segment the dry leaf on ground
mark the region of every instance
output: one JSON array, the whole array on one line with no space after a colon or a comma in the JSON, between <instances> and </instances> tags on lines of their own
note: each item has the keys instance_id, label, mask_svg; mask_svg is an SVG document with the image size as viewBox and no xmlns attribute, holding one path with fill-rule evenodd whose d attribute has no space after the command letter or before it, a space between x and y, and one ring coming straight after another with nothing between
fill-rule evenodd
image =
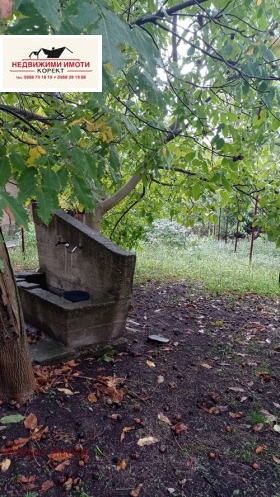
<instances>
[{"instance_id":1,"label":"dry leaf on ground","mask_svg":"<svg viewBox=\"0 0 280 497\"><path fill-rule=\"evenodd\" d=\"M166 424L170 426L172 425L172 423L167 416L166 417L163 413L159 413L158 415L158 419Z\"/></svg>"},{"instance_id":2,"label":"dry leaf on ground","mask_svg":"<svg viewBox=\"0 0 280 497\"><path fill-rule=\"evenodd\" d=\"M201 366L204 368L208 369L212 369L213 367L210 365L206 363L202 363Z\"/></svg>"},{"instance_id":3,"label":"dry leaf on ground","mask_svg":"<svg viewBox=\"0 0 280 497\"><path fill-rule=\"evenodd\" d=\"M277 456L272 455L272 458L275 463L280 464L280 458L275 457Z\"/></svg>"},{"instance_id":4,"label":"dry leaf on ground","mask_svg":"<svg viewBox=\"0 0 280 497\"><path fill-rule=\"evenodd\" d=\"M48 454L48 458L54 461L61 462L70 459L74 456L73 453L63 452L59 452L55 453L52 453Z\"/></svg>"},{"instance_id":5,"label":"dry leaf on ground","mask_svg":"<svg viewBox=\"0 0 280 497\"><path fill-rule=\"evenodd\" d=\"M245 415L241 412L233 413L234 412L229 412L229 416L234 419L242 418Z\"/></svg>"},{"instance_id":6,"label":"dry leaf on ground","mask_svg":"<svg viewBox=\"0 0 280 497\"><path fill-rule=\"evenodd\" d=\"M69 396L75 395L74 394L74 392L69 389L65 388L57 388L57 390Z\"/></svg>"},{"instance_id":7,"label":"dry leaf on ground","mask_svg":"<svg viewBox=\"0 0 280 497\"><path fill-rule=\"evenodd\" d=\"M264 425L263 423L259 423L255 424L252 428L252 431L255 432L261 431Z\"/></svg>"},{"instance_id":8,"label":"dry leaf on ground","mask_svg":"<svg viewBox=\"0 0 280 497\"><path fill-rule=\"evenodd\" d=\"M120 435L120 440L122 443L125 437L125 434L130 431L135 430L135 427L124 427L122 430L121 437Z\"/></svg>"},{"instance_id":9,"label":"dry leaf on ground","mask_svg":"<svg viewBox=\"0 0 280 497\"><path fill-rule=\"evenodd\" d=\"M90 393L87 398L88 398L89 402L94 403L96 403L98 401L97 397L95 393Z\"/></svg>"},{"instance_id":10,"label":"dry leaf on ground","mask_svg":"<svg viewBox=\"0 0 280 497\"><path fill-rule=\"evenodd\" d=\"M164 382L164 376L160 375L157 377L157 383L160 384Z\"/></svg>"},{"instance_id":11,"label":"dry leaf on ground","mask_svg":"<svg viewBox=\"0 0 280 497\"><path fill-rule=\"evenodd\" d=\"M65 470L68 465L69 467L70 462L69 460L65 460L65 461L61 463L56 466L55 471L61 472Z\"/></svg>"},{"instance_id":12,"label":"dry leaf on ground","mask_svg":"<svg viewBox=\"0 0 280 497\"><path fill-rule=\"evenodd\" d=\"M180 422L178 423L174 426L174 428L175 434L178 435L183 432L186 431L187 431L187 427L184 423Z\"/></svg>"},{"instance_id":13,"label":"dry leaf on ground","mask_svg":"<svg viewBox=\"0 0 280 497\"><path fill-rule=\"evenodd\" d=\"M118 466L121 470L125 470L126 467L126 463L124 459L122 459L118 462Z\"/></svg>"},{"instance_id":14,"label":"dry leaf on ground","mask_svg":"<svg viewBox=\"0 0 280 497\"><path fill-rule=\"evenodd\" d=\"M16 480L17 483L27 484L29 483L33 483L35 480L35 476L33 476L25 477L24 475L20 475Z\"/></svg>"},{"instance_id":15,"label":"dry leaf on ground","mask_svg":"<svg viewBox=\"0 0 280 497\"><path fill-rule=\"evenodd\" d=\"M24 424L25 428L32 430L35 430L38 424L37 416L32 413L30 413L24 421Z\"/></svg>"},{"instance_id":16,"label":"dry leaf on ground","mask_svg":"<svg viewBox=\"0 0 280 497\"><path fill-rule=\"evenodd\" d=\"M4 473L8 470L11 464L11 460L7 458L2 461L1 461L0 465L1 469L1 472Z\"/></svg>"},{"instance_id":17,"label":"dry leaf on ground","mask_svg":"<svg viewBox=\"0 0 280 497\"><path fill-rule=\"evenodd\" d=\"M42 493L50 489L54 486L54 482L50 480L46 480L41 486L40 491L40 493Z\"/></svg>"},{"instance_id":18,"label":"dry leaf on ground","mask_svg":"<svg viewBox=\"0 0 280 497\"><path fill-rule=\"evenodd\" d=\"M160 440L155 437L150 436L148 437L141 438L137 441L137 445L142 446L150 445L160 442L158 441Z\"/></svg>"},{"instance_id":19,"label":"dry leaf on ground","mask_svg":"<svg viewBox=\"0 0 280 497\"><path fill-rule=\"evenodd\" d=\"M141 491L143 487L143 484L139 484L130 494L131 497L139 497Z\"/></svg>"},{"instance_id":20,"label":"dry leaf on ground","mask_svg":"<svg viewBox=\"0 0 280 497\"><path fill-rule=\"evenodd\" d=\"M267 447L266 445L261 445L263 446L258 446L255 451L257 454L258 454L264 451Z\"/></svg>"},{"instance_id":21,"label":"dry leaf on ground","mask_svg":"<svg viewBox=\"0 0 280 497\"><path fill-rule=\"evenodd\" d=\"M154 362L150 360L147 360L146 363L149 367L154 367L152 368L156 367Z\"/></svg>"}]
</instances>

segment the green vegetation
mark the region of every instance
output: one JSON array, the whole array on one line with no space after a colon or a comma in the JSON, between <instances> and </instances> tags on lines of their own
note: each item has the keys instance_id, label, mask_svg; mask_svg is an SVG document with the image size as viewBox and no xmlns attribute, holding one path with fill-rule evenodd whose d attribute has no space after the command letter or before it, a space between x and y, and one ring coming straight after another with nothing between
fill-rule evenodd
<instances>
[{"instance_id":1,"label":"green vegetation","mask_svg":"<svg viewBox=\"0 0 280 497\"><path fill-rule=\"evenodd\" d=\"M209 237L201 237L188 234L185 239L177 239L176 243L172 243L163 237L155 231L153 237L151 231L148 236L151 241L143 243L141 248L137 253L137 261L135 283L142 283L152 279L160 282L167 281L186 280L202 292L216 292L220 294L230 293L243 294L253 293L275 297L279 295L279 287L278 280L280 265L280 254L273 243L262 239L255 240L253 262L249 265L249 256L250 242L246 240L239 240L237 253L234 253L233 243L230 241L226 244ZM20 240L16 249L10 250L10 256L15 270L38 270L38 258L34 228L30 223L29 230L25 232L25 254L22 253Z\"/></svg>"},{"instance_id":2,"label":"green vegetation","mask_svg":"<svg viewBox=\"0 0 280 497\"><path fill-rule=\"evenodd\" d=\"M185 247L166 244L145 243L138 255L135 281L139 283L151 279L159 281L172 281L180 279L185 279L203 292L232 293L244 294L253 293L275 297L280 294L278 280L280 255L274 244L260 239L255 241L253 261L249 266L249 252L250 242L241 240L238 245L238 250L235 255L231 241L227 245L207 237L203 238L194 238L191 242L187 239Z\"/></svg>"},{"instance_id":3,"label":"green vegetation","mask_svg":"<svg viewBox=\"0 0 280 497\"><path fill-rule=\"evenodd\" d=\"M21 234L19 231L14 238L17 244L16 248L10 250L9 253L12 264L15 271L36 270L38 269L38 257L36 237L34 224L30 222L28 225L28 229L24 231L25 249L24 254L22 251Z\"/></svg>"}]
</instances>

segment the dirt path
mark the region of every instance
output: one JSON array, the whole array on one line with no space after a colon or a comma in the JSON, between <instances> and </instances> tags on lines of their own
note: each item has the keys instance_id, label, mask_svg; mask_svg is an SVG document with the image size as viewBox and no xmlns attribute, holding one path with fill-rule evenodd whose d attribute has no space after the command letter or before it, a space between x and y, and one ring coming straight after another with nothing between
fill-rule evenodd
<instances>
[{"instance_id":1,"label":"dirt path","mask_svg":"<svg viewBox=\"0 0 280 497\"><path fill-rule=\"evenodd\" d=\"M30 415L28 420L10 424L0 431L1 461L11 460L10 467L0 475L0 494L6 497L46 495L52 497L67 495L83 497L232 497L237 496L280 497L280 369L279 302L253 296L238 298L233 296L211 297L198 295L182 284L160 285L150 282L147 286L135 287L133 308L130 313L127 335L129 344L127 353L109 353L100 360L90 358L57 366L36 368L37 380L41 391L31 405L21 407L1 404L0 416L35 414L37 421ZM149 334L165 336L170 342L160 345L146 340Z\"/></svg>"}]
</instances>

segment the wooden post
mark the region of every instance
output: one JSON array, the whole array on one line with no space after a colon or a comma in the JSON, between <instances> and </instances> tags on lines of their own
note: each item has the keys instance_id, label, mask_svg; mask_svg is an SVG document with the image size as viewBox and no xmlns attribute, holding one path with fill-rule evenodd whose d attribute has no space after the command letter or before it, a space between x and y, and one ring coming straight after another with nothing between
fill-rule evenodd
<instances>
[{"instance_id":1,"label":"wooden post","mask_svg":"<svg viewBox=\"0 0 280 497\"><path fill-rule=\"evenodd\" d=\"M225 235L225 244L227 244L228 238L228 231L229 217L228 210L227 208L226 219Z\"/></svg>"},{"instance_id":2,"label":"wooden post","mask_svg":"<svg viewBox=\"0 0 280 497\"><path fill-rule=\"evenodd\" d=\"M236 254L237 250L238 239L239 231L239 220L238 218L236 226L235 239L235 244L234 251Z\"/></svg>"},{"instance_id":3,"label":"wooden post","mask_svg":"<svg viewBox=\"0 0 280 497\"><path fill-rule=\"evenodd\" d=\"M222 210L220 206L219 211L219 216L218 231L218 241L220 240L220 236L221 220L221 216Z\"/></svg>"},{"instance_id":4,"label":"wooden post","mask_svg":"<svg viewBox=\"0 0 280 497\"><path fill-rule=\"evenodd\" d=\"M254 242L254 238L256 229L255 226L252 226L251 241L250 251L249 260L250 264L252 261L253 250ZM253 225L257 214L258 209L258 205L259 199L257 195L255 203L254 217L253 220Z\"/></svg>"}]
</instances>

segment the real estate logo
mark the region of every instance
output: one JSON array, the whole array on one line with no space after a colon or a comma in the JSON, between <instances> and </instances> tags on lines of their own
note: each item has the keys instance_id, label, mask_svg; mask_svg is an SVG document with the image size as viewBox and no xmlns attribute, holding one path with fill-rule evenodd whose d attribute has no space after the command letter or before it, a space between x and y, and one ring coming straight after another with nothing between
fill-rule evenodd
<instances>
[{"instance_id":1,"label":"real estate logo","mask_svg":"<svg viewBox=\"0 0 280 497\"><path fill-rule=\"evenodd\" d=\"M102 36L98 35L42 36L27 36L17 35L13 36L0 36L0 60L2 71L0 82L0 91L6 92L29 91L56 91L60 92L77 91L83 91L98 92L102 91Z\"/></svg>"}]
</instances>

